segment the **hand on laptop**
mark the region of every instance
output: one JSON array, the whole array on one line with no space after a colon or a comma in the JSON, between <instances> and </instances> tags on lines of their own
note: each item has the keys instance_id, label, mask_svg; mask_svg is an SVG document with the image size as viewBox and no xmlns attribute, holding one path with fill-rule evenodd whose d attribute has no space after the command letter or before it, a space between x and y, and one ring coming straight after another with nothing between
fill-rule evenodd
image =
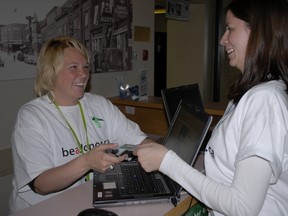
<instances>
[{"instance_id":1,"label":"hand on laptop","mask_svg":"<svg viewBox=\"0 0 288 216\"><path fill-rule=\"evenodd\" d=\"M119 163L124 160L127 156L128 155L115 156L117 155L113 154L113 149L117 149L118 144L114 144L111 143L107 144L100 145L92 149L84 155L82 156L86 157L86 162L90 169L96 170L102 172L104 172L109 169L113 168L113 165Z\"/></svg>"},{"instance_id":2,"label":"hand on laptop","mask_svg":"<svg viewBox=\"0 0 288 216\"><path fill-rule=\"evenodd\" d=\"M138 157L138 160L143 168L146 172L150 172L152 171L159 170L161 163L166 154L169 150L167 148L160 144L154 142L152 143L146 143L143 145L139 145L137 149L136 148L135 153Z\"/></svg>"}]
</instances>

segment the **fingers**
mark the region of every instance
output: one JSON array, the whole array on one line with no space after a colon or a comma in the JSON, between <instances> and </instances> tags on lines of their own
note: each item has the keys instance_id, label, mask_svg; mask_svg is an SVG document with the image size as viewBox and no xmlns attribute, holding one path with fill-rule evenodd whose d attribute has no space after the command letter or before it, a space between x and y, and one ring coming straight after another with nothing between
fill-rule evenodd
<instances>
[{"instance_id":1,"label":"fingers","mask_svg":"<svg viewBox=\"0 0 288 216\"><path fill-rule=\"evenodd\" d=\"M136 146L139 148L150 147L156 144L159 144L155 142L151 142L147 143L142 143Z\"/></svg>"},{"instance_id":2,"label":"fingers","mask_svg":"<svg viewBox=\"0 0 288 216\"><path fill-rule=\"evenodd\" d=\"M114 158L110 160L109 163L105 169L105 170L102 171L112 170L114 169L114 165L119 163L126 159L126 157L129 155L123 155L118 157L114 155L110 155Z\"/></svg>"},{"instance_id":3,"label":"fingers","mask_svg":"<svg viewBox=\"0 0 288 216\"><path fill-rule=\"evenodd\" d=\"M105 148L105 153L107 154L103 155L103 160L107 161L110 165L111 162L111 165L119 163L126 159L128 155L126 154L119 156L114 153L117 153L112 151L119 145L113 145L114 147L114 149L108 148ZM108 145L106 146L108 147Z\"/></svg>"},{"instance_id":4,"label":"fingers","mask_svg":"<svg viewBox=\"0 0 288 216\"><path fill-rule=\"evenodd\" d=\"M115 155L117 149L116 149L118 145L119 144L110 143L109 144L105 144L98 146L97 146L95 150L98 151L106 153L102 155L102 159L105 160L110 161L108 162L116 163L117 157Z\"/></svg>"},{"instance_id":5,"label":"fingers","mask_svg":"<svg viewBox=\"0 0 288 216\"><path fill-rule=\"evenodd\" d=\"M126 160L128 156L129 155L126 154L122 155L116 158L118 158L118 163L119 163L125 160L125 158Z\"/></svg>"},{"instance_id":6,"label":"fingers","mask_svg":"<svg viewBox=\"0 0 288 216\"><path fill-rule=\"evenodd\" d=\"M118 144L108 143L110 144L106 144L100 145L96 147L89 152L89 164L91 164L92 169L95 169L101 172L104 172L108 170L114 169L114 165L119 163L126 159L128 155L126 154L120 156L114 155L116 154L112 151L115 150L118 146Z\"/></svg>"},{"instance_id":7,"label":"fingers","mask_svg":"<svg viewBox=\"0 0 288 216\"><path fill-rule=\"evenodd\" d=\"M140 150L146 148L152 149L151 148L151 147L154 148L158 146L159 145L161 144L159 144L154 142L152 143L145 143L137 145L136 149L133 151L133 155L138 156L139 149Z\"/></svg>"},{"instance_id":8,"label":"fingers","mask_svg":"<svg viewBox=\"0 0 288 216\"><path fill-rule=\"evenodd\" d=\"M103 151L114 149L118 147L118 144L114 143L109 143L107 144L103 144L96 147L98 150Z\"/></svg>"}]
</instances>

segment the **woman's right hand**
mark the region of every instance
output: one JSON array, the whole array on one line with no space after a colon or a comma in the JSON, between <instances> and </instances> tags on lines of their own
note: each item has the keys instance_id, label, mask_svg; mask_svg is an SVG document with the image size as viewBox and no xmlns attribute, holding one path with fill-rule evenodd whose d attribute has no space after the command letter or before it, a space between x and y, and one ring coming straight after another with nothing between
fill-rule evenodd
<instances>
[{"instance_id":1,"label":"woman's right hand","mask_svg":"<svg viewBox=\"0 0 288 216\"><path fill-rule=\"evenodd\" d=\"M118 147L118 144L114 144L111 143L107 144L103 144L95 147L85 154L82 156L85 156L86 161L90 169L96 170L101 172L105 172L106 170L110 169L111 165L113 166L115 164L119 163L124 160L127 156L128 155L125 155L117 156L111 153L107 153L108 151L109 150L114 149Z\"/></svg>"}]
</instances>

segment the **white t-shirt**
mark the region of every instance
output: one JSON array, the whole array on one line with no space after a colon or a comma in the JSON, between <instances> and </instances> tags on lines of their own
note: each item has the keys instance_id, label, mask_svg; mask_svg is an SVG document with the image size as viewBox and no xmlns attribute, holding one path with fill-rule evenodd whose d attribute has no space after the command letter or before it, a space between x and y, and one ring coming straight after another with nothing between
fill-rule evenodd
<instances>
[{"instance_id":1,"label":"white t-shirt","mask_svg":"<svg viewBox=\"0 0 288 216\"><path fill-rule=\"evenodd\" d=\"M14 168L14 177L12 182L13 188L10 200L10 207L12 211L17 211L37 203L50 197L56 194L52 194L43 196L33 192L27 184L44 171L61 165L66 163L77 157L81 154L79 150L78 145L68 125L55 106L46 95L35 99L22 106L19 111L12 138L12 145ZM115 143L122 145L126 143L133 144L139 144L147 137L140 129L138 125L128 119L108 100L101 96L89 93L85 93L84 97L80 101L85 117L88 134L89 144L92 148L100 144ZM73 106L60 106L61 111L75 132L80 142L84 146L84 150L87 150L86 135L79 105ZM79 185L84 182L84 178L77 182L73 186Z\"/></svg>"},{"instance_id":2,"label":"white t-shirt","mask_svg":"<svg viewBox=\"0 0 288 216\"><path fill-rule=\"evenodd\" d=\"M285 91L286 87L283 81L271 81L256 86L249 90L241 99L236 107L230 103L227 108L224 115L214 129L206 148L205 161L206 177L187 165L185 165L181 159L170 151L166 155L161 165L160 170L182 184L182 186L194 196L214 210L214 215L241 215L250 214L260 211L259 215L263 216L278 215L288 215L288 146L287 142L288 128L288 96ZM250 181L246 181L248 173L251 179L258 178L256 182ZM243 187L239 189L238 185L242 185ZM242 169L239 176L240 171L236 169Z\"/></svg>"}]
</instances>

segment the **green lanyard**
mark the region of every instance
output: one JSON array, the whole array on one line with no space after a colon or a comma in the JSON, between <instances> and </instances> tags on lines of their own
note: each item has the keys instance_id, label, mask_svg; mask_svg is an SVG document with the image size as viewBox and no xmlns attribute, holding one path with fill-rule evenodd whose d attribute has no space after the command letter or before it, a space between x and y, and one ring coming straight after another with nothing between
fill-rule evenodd
<instances>
[{"instance_id":1,"label":"green lanyard","mask_svg":"<svg viewBox=\"0 0 288 216\"><path fill-rule=\"evenodd\" d=\"M74 130L68 121L65 117L58 105L57 105L55 101L54 100L54 104L59 112L61 116L64 120L68 126L74 137L78 145L78 147L82 155L84 152L83 147L81 147L81 144ZM83 110L82 106L80 102L80 100L78 103L80 110L81 115L84 127L86 136L86 146L88 150L91 150L89 143L88 133L87 130L87 126ZM90 179L89 174L87 174L86 177L86 178L89 182Z\"/></svg>"}]
</instances>

